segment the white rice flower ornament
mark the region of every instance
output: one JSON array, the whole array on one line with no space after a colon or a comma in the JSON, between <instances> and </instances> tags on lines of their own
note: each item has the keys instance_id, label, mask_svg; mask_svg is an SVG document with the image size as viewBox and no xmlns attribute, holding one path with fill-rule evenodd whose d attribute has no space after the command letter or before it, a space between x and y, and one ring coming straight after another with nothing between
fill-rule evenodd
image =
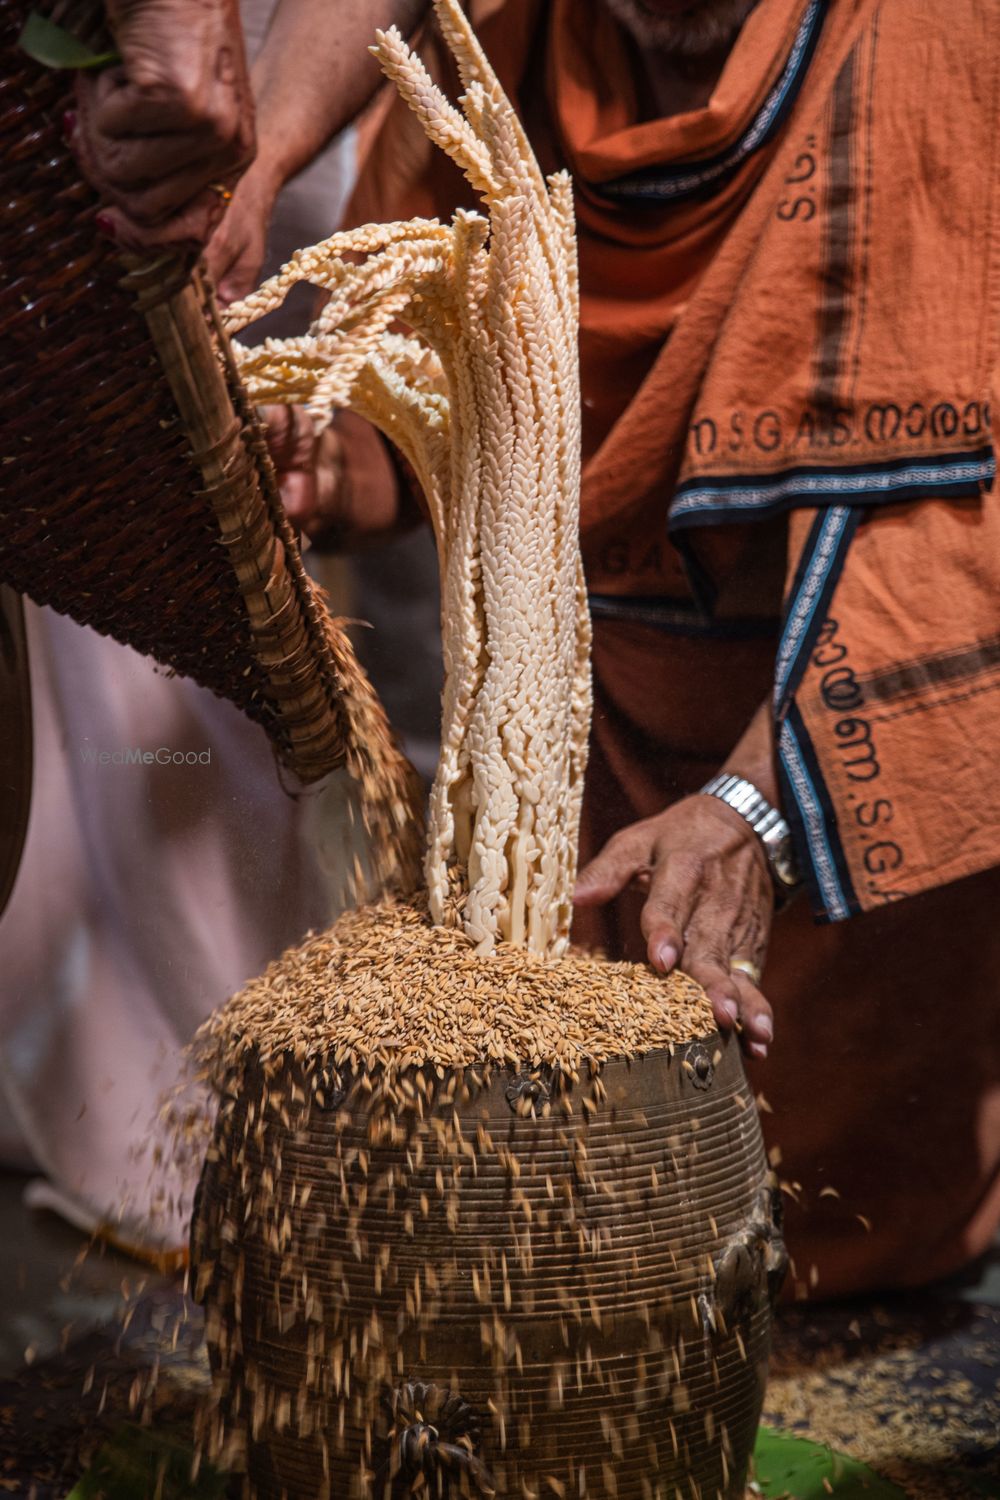
<instances>
[{"instance_id":1,"label":"white rice flower ornament","mask_svg":"<svg viewBox=\"0 0 1000 1500\"><path fill-rule=\"evenodd\" d=\"M465 89L460 111L446 99L397 31L379 32L373 52L434 143L456 161L485 202L486 215L458 211L450 225L422 220L345 231L299 253L274 277L226 314L229 329L238 330L278 305L301 280L329 290L330 298L305 336L235 349L244 381L255 400L303 403L321 425L342 405L371 420L406 455L425 492L440 555L445 684L440 762L431 800L426 871L432 914L438 923L459 923L481 953L501 939L553 957L568 943L590 710L589 625L578 540L580 456L576 257L571 184L565 172L544 180L525 136L457 0L434 0L440 28L456 59Z\"/></svg>"}]
</instances>

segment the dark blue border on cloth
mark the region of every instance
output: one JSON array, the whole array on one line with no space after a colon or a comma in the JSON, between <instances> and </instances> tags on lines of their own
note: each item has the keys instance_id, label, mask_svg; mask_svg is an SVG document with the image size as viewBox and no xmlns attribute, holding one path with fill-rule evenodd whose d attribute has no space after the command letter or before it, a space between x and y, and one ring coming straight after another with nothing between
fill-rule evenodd
<instances>
[{"instance_id":1,"label":"dark blue border on cloth","mask_svg":"<svg viewBox=\"0 0 1000 1500\"><path fill-rule=\"evenodd\" d=\"M699 161L688 161L654 166L602 183L588 183L591 192L617 200L671 202L720 186L747 158L773 138L794 104L816 47L830 0L810 0L793 42L785 67L757 114L737 140L718 155Z\"/></svg>"},{"instance_id":2,"label":"dark blue border on cloth","mask_svg":"<svg viewBox=\"0 0 1000 1500\"><path fill-rule=\"evenodd\" d=\"M671 531L742 518L754 519L795 507L843 503L863 504L892 503L929 497L956 498L977 496L995 477L996 463L991 445L972 452L911 459L903 458L886 463L823 468L803 465L771 474L720 476L688 479L678 486L669 514L668 525Z\"/></svg>"},{"instance_id":3,"label":"dark blue border on cloth","mask_svg":"<svg viewBox=\"0 0 1000 1500\"><path fill-rule=\"evenodd\" d=\"M827 469L804 465L773 474L701 478L679 485L668 518L668 532L683 556L700 608L710 613L715 588L693 545L693 531L710 525L762 521L793 508L809 507L817 510L789 592L775 663L773 698L775 736L782 801L816 916L831 922L845 920L861 911L838 831L837 816L810 737L795 698L859 524L880 504L935 498L976 498L993 483L997 465L991 445L969 452Z\"/></svg>"},{"instance_id":4,"label":"dark blue border on cloth","mask_svg":"<svg viewBox=\"0 0 1000 1500\"><path fill-rule=\"evenodd\" d=\"M831 922L842 921L861 911L850 875L839 834L836 813L821 775L812 742L798 708L791 703L779 728L777 745L779 774L782 786L782 809L791 827L796 850L809 854L801 872L815 913Z\"/></svg>"},{"instance_id":5,"label":"dark blue border on cloth","mask_svg":"<svg viewBox=\"0 0 1000 1500\"><path fill-rule=\"evenodd\" d=\"M851 542L862 517L859 507L835 506L821 511L816 517L800 559L789 595L784 624L776 655L773 704L776 721L780 721L793 697L806 667Z\"/></svg>"},{"instance_id":6,"label":"dark blue border on cloth","mask_svg":"<svg viewBox=\"0 0 1000 1500\"><path fill-rule=\"evenodd\" d=\"M773 718L783 804L813 907L830 921L845 920L859 909L837 828L836 813L821 773L815 751L794 696L808 664L852 540L864 513L860 506L830 506L817 513L796 568L775 661L773 696Z\"/></svg>"}]
</instances>

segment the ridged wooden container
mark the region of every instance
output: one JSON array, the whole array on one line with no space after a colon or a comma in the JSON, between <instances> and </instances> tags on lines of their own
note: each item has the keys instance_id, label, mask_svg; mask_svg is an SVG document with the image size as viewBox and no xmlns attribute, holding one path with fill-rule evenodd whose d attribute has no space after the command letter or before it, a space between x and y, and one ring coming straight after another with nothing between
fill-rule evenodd
<instances>
[{"instance_id":1,"label":"ridged wooden container","mask_svg":"<svg viewBox=\"0 0 1000 1500\"><path fill-rule=\"evenodd\" d=\"M534 1496L605 1495L622 1500L730 1500L741 1497L764 1390L771 1308L786 1263L759 1125L736 1046L713 1036L676 1050L603 1066L598 1081L497 1069L445 1076L431 1099L410 1081L412 1114L391 1142L372 1116L368 1080L345 1081L290 1062L267 1080L252 1058L224 1101L196 1209L192 1257L207 1318L222 1421L247 1437L247 1493L265 1500L306 1500L430 1491ZM247 1188L274 1172L274 1198L253 1203Z\"/></svg>"}]
</instances>

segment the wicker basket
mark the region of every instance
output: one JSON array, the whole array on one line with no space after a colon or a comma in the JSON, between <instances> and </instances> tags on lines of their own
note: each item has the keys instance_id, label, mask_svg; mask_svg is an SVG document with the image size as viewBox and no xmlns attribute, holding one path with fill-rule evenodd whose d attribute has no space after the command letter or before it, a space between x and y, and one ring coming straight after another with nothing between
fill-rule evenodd
<instances>
[{"instance_id":1,"label":"wicker basket","mask_svg":"<svg viewBox=\"0 0 1000 1500\"><path fill-rule=\"evenodd\" d=\"M4 374L3 461L0 479L0 581L137 649L231 700L265 727L283 763L309 784L343 761L350 729L342 693L355 691L360 672L349 644L303 570L298 548L283 512L260 426L240 384L207 281L175 255L129 265L94 229L97 198L79 172L61 131L71 85L69 75L43 69L16 48L28 0L0 0L0 181L3 209L0 267L0 347ZM58 18L79 34L100 24L100 10L74 2L74 14Z\"/></svg>"},{"instance_id":2,"label":"wicker basket","mask_svg":"<svg viewBox=\"0 0 1000 1500\"><path fill-rule=\"evenodd\" d=\"M771 1187L757 1111L749 1107L737 1042L712 1035L673 1050L603 1064L601 1101L582 1107L590 1085L542 1069L437 1069L439 1094L416 1072L406 1080L419 1107L379 1117L377 1073L349 1077L314 1059L264 1069L249 1037L226 1085L192 1220L192 1264L205 1318L218 1409L201 1413L210 1442L245 1439L248 1473L241 1493L252 1500L456 1500L460 1496L587 1496L621 1500L736 1500L741 1497L764 1392L772 1307L786 1266L777 1189ZM446 1122L460 1122L461 1166L456 1167Z\"/></svg>"}]
</instances>

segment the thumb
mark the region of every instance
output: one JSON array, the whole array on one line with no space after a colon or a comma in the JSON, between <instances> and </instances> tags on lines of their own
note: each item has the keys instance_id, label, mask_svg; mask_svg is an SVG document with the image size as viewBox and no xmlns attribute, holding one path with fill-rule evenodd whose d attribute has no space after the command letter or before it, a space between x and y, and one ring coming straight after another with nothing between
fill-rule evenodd
<instances>
[{"instance_id":1,"label":"thumb","mask_svg":"<svg viewBox=\"0 0 1000 1500\"><path fill-rule=\"evenodd\" d=\"M227 306L253 289L252 270L252 256L247 240L246 227L241 218L234 215L232 205L222 218L205 248L204 257L208 272L216 287L219 300Z\"/></svg>"},{"instance_id":2,"label":"thumb","mask_svg":"<svg viewBox=\"0 0 1000 1500\"><path fill-rule=\"evenodd\" d=\"M205 258L209 273L215 283L220 302L226 307L245 298L257 288L263 263L265 240L260 226L248 223L245 215L233 217L231 208L205 249Z\"/></svg>"},{"instance_id":3,"label":"thumb","mask_svg":"<svg viewBox=\"0 0 1000 1500\"><path fill-rule=\"evenodd\" d=\"M226 306L247 296L257 287L265 258L267 237L274 209L275 195L271 187L261 182L261 166L251 167L237 185L225 216L206 248L205 257L209 272L216 285L220 299Z\"/></svg>"},{"instance_id":4,"label":"thumb","mask_svg":"<svg viewBox=\"0 0 1000 1500\"><path fill-rule=\"evenodd\" d=\"M220 302L225 307L240 301L256 288L258 277L254 270L238 261L232 268L225 273L219 281L217 289Z\"/></svg>"}]
</instances>

